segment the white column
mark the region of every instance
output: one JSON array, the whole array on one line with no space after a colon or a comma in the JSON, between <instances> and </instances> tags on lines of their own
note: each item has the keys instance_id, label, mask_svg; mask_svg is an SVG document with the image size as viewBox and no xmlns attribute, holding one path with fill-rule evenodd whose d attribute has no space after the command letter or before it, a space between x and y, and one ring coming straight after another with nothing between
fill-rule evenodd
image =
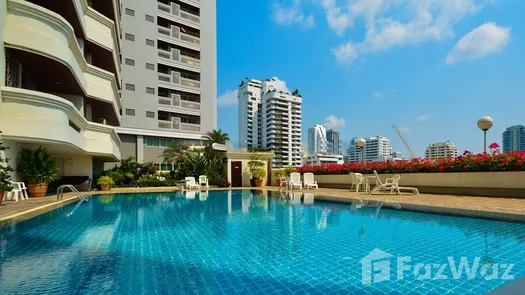
<instances>
[{"instance_id":1,"label":"white column","mask_svg":"<svg viewBox=\"0 0 525 295\"><path fill-rule=\"evenodd\" d=\"M137 154L137 159L136 159L138 163L143 163L144 159L144 138L142 135L138 135L137 138L137 148L136 146Z\"/></svg>"}]
</instances>

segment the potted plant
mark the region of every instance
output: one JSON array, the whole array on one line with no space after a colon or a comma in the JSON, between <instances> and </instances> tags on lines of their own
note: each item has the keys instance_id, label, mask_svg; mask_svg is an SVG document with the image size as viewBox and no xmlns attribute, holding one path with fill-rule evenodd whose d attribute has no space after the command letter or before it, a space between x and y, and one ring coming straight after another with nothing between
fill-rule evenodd
<instances>
[{"instance_id":1,"label":"potted plant","mask_svg":"<svg viewBox=\"0 0 525 295\"><path fill-rule=\"evenodd\" d=\"M251 155L251 159L248 163L248 169L249 169L252 176L251 180L250 178L250 183L252 187L256 187L256 180L254 176L254 171L258 169L262 169L265 165L266 157L255 152Z\"/></svg>"},{"instance_id":2,"label":"potted plant","mask_svg":"<svg viewBox=\"0 0 525 295\"><path fill-rule=\"evenodd\" d=\"M3 145L1 138L0 139L0 193L0 204L2 203L3 199L4 193L9 192L11 189L11 177L10 173L14 172L14 169L8 164L9 160L9 159L4 157L3 152L9 148Z\"/></svg>"},{"instance_id":3,"label":"potted plant","mask_svg":"<svg viewBox=\"0 0 525 295\"><path fill-rule=\"evenodd\" d=\"M255 186L258 187L262 187L264 182L264 178L266 175L266 171L262 168L258 168L253 171L252 172L252 176L254 180L255 178Z\"/></svg>"},{"instance_id":4,"label":"potted plant","mask_svg":"<svg viewBox=\"0 0 525 295\"><path fill-rule=\"evenodd\" d=\"M18 161L17 171L24 180L28 182L28 186L29 194L33 197L44 197L47 192L48 184L56 177L58 170L56 166L56 158L51 155L47 150L47 148L41 146L36 150L25 148L20 151Z\"/></svg>"},{"instance_id":5,"label":"potted plant","mask_svg":"<svg viewBox=\"0 0 525 295\"><path fill-rule=\"evenodd\" d=\"M280 186L281 184L281 178L285 176L286 174L284 170L275 170L276 182L276 186Z\"/></svg>"},{"instance_id":6,"label":"potted plant","mask_svg":"<svg viewBox=\"0 0 525 295\"><path fill-rule=\"evenodd\" d=\"M101 190L105 191L109 191L111 188L111 186L115 184L114 180L109 176L102 176L98 179L97 184L101 186Z\"/></svg>"}]
</instances>

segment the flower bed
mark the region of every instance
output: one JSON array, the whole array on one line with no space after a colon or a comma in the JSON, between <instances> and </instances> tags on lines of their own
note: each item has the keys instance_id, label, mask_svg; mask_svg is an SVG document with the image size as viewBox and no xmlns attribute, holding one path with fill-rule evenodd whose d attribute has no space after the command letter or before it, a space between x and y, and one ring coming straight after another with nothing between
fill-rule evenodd
<instances>
[{"instance_id":1,"label":"flower bed","mask_svg":"<svg viewBox=\"0 0 525 295\"><path fill-rule=\"evenodd\" d=\"M298 167L297 171L301 173L307 172L311 172L317 175L338 174L347 174L351 172L366 174L371 174L374 170L380 173L435 173L458 172L484 172L507 171L525 171L525 152L519 151L508 153L501 153L498 144L494 143L489 146L490 153L473 154L466 150L462 155L455 158L445 158L433 160L420 159L418 158L410 160L379 162L334 164L311 166L306 166Z\"/></svg>"}]
</instances>

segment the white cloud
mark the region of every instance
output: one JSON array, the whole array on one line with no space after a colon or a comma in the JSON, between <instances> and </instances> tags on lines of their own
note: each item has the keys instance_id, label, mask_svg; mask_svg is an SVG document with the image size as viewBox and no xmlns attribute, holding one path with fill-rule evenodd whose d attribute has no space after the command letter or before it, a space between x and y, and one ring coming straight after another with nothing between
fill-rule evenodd
<instances>
[{"instance_id":1,"label":"white cloud","mask_svg":"<svg viewBox=\"0 0 525 295\"><path fill-rule=\"evenodd\" d=\"M337 129L338 127L342 128L345 127L345 119L336 117L334 115L330 115L330 116L326 118L324 123L323 126L330 129Z\"/></svg>"},{"instance_id":2,"label":"white cloud","mask_svg":"<svg viewBox=\"0 0 525 295\"><path fill-rule=\"evenodd\" d=\"M355 0L338 2L334 0L318 0L324 9L329 27L338 35L342 35L354 22L362 20L366 28L362 41L358 42L346 41L337 48L352 48L352 58L341 59L336 50L331 50L340 63L347 64L356 59L358 55L362 55L378 51L387 50L396 46L413 45L425 42L445 40L454 36L454 25L469 14L473 14L480 10L483 5L492 0L423 0L419 1L409 0ZM345 3L345 5L338 5L338 3Z\"/></svg>"},{"instance_id":3,"label":"white cloud","mask_svg":"<svg viewBox=\"0 0 525 295\"><path fill-rule=\"evenodd\" d=\"M274 2L272 6L273 9L272 14L272 18L277 24L284 25L290 25L297 24L302 26L306 28L312 28L315 24L315 20L313 15L305 15L300 9L300 4L301 0L293 0L291 5L286 7L279 3Z\"/></svg>"},{"instance_id":4,"label":"white cloud","mask_svg":"<svg viewBox=\"0 0 525 295\"><path fill-rule=\"evenodd\" d=\"M426 121L431 117L428 115L421 115L417 117L416 116L416 120L420 122Z\"/></svg>"},{"instance_id":5,"label":"white cloud","mask_svg":"<svg viewBox=\"0 0 525 295\"><path fill-rule=\"evenodd\" d=\"M352 43L351 42L347 42L342 44L336 48L332 48L332 52L335 56L337 61L342 64L346 64L347 65L352 63L357 57L357 53L356 49Z\"/></svg>"},{"instance_id":6,"label":"white cloud","mask_svg":"<svg viewBox=\"0 0 525 295\"><path fill-rule=\"evenodd\" d=\"M459 61L466 60L472 60L485 57L490 54L499 52L508 44L511 28L507 28L498 26L494 23L486 23L474 29L461 38L447 55L446 60L446 64L452 64Z\"/></svg>"},{"instance_id":7,"label":"white cloud","mask_svg":"<svg viewBox=\"0 0 525 295\"><path fill-rule=\"evenodd\" d=\"M235 90L233 91L228 90L220 96L218 98L218 105L221 106L226 106L237 105L238 103L238 90Z\"/></svg>"},{"instance_id":8,"label":"white cloud","mask_svg":"<svg viewBox=\"0 0 525 295\"><path fill-rule=\"evenodd\" d=\"M384 97L384 93L381 91L375 91L373 94L374 97L377 98L382 98Z\"/></svg>"},{"instance_id":9,"label":"white cloud","mask_svg":"<svg viewBox=\"0 0 525 295\"><path fill-rule=\"evenodd\" d=\"M284 80L280 80L278 77L274 77L272 78L271 78L268 84L273 86L277 91L282 91L288 93L292 92L287 88L287 84Z\"/></svg>"}]
</instances>

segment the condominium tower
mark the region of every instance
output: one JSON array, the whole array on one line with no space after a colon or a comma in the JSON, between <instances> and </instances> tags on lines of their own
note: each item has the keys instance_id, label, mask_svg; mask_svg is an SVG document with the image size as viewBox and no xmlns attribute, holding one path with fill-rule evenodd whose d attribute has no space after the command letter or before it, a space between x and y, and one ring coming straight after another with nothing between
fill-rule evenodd
<instances>
[{"instance_id":1,"label":"condominium tower","mask_svg":"<svg viewBox=\"0 0 525 295\"><path fill-rule=\"evenodd\" d=\"M390 143L389 139L383 136L374 136L365 138L366 144L363 150L364 159L362 156L361 148L357 146L357 142L358 138L356 137L351 140L350 145L347 152L347 158L348 162L359 162L363 160L366 162L384 161L384 160L392 158L392 147Z\"/></svg>"},{"instance_id":2,"label":"condominium tower","mask_svg":"<svg viewBox=\"0 0 525 295\"><path fill-rule=\"evenodd\" d=\"M320 154L327 154L327 131L325 127L321 125L313 125L315 126L308 129L308 136L307 141L308 151L307 149L309 155Z\"/></svg>"},{"instance_id":3,"label":"condominium tower","mask_svg":"<svg viewBox=\"0 0 525 295\"><path fill-rule=\"evenodd\" d=\"M290 93L285 89L280 89L277 78L262 81L250 79L241 82L238 89L239 109L238 119L239 121L239 147L259 147L271 149L276 153L273 162L273 167L300 166L302 161L300 153L302 136L301 134L302 122L301 118L302 98L299 93Z\"/></svg>"},{"instance_id":4,"label":"condominium tower","mask_svg":"<svg viewBox=\"0 0 525 295\"><path fill-rule=\"evenodd\" d=\"M163 149L173 143L193 145L200 145L201 139L205 132L215 129L217 125L216 104L216 0L122 0L122 69L123 85L122 98L123 102L122 125L118 130L122 143L122 157L134 156L140 162L150 162L159 163Z\"/></svg>"},{"instance_id":5,"label":"condominium tower","mask_svg":"<svg viewBox=\"0 0 525 295\"><path fill-rule=\"evenodd\" d=\"M328 154L335 155L342 155L343 153L342 146L342 142L340 139L340 133L338 130L332 129L328 129L326 133L327 139L328 150Z\"/></svg>"},{"instance_id":6,"label":"condominium tower","mask_svg":"<svg viewBox=\"0 0 525 295\"><path fill-rule=\"evenodd\" d=\"M502 135L503 147L503 152L521 151L525 151L525 126L521 125L517 125L506 128Z\"/></svg>"},{"instance_id":7,"label":"condominium tower","mask_svg":"<svg viewBox=\"0 0 525 295\"><path fill-rule=\"evenodd\" d=\"M121 101L119 94L121 83L120 44L120 4L118 0L101 0L79 1L68 0L54 1L34 0L30 1L16 0L1 0L0 5L0 128L3 141L9 148L3 155L11 159L9 165L16 167L16 159L22 148L34 149L43 146L55 157L59 176L82 176L91 178L102 171L105 161L118 161L121 156L120 150L121 142L114 127L121 124ZM18 179L18 175L14 174L13 179Z\"/></svg>"},{"instance_id":8,"label":"condominium tower","mask_svg":"<svg viewBox=\"0 0 525 295\"><path fill-rule=\"evenodd\" d=\"M428 145L425 151L425 158L427 159L449 158L448 157L454 158L458 156L458 149L452 142L448 141L444 142L433 143Z\"/></svg>"}]
</instances>

